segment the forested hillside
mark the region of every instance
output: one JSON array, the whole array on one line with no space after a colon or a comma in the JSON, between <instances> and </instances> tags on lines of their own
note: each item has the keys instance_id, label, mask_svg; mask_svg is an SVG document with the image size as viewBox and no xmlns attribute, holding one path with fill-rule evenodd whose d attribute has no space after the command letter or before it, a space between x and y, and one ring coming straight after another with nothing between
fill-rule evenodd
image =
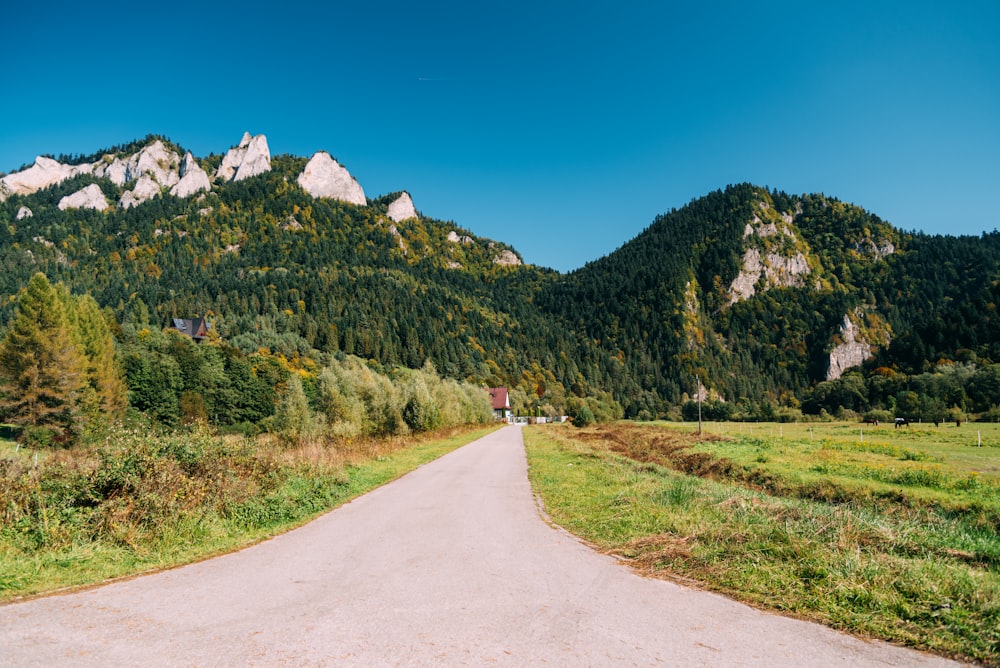
<instances>
[{"instance_id":1,"label":"forested hillside","mask_svg":"<svg viewBox=\"0 0 1000 668\"><path fill-rule=\"evenodd\" d=\"M537 267L500 262L497 258L515 257L506 244L476 237L453 223L418 217L395 223L385 215L393 194L371 200L365 207L308 195L294 180L307 161L292 156L275 156L271 171L238 182L214 183L212 191L189 199L164 194L132 208L59 209L60 199L94 182L113 203L127 189L104 179L82 174L28 196L13 195L0 204L0 293L9 296L0 308L0 323L13 314L13 298L36 271L67 285L73 292L91 294L123 328L123 335L169 327L173 318L207 316L217 337L246 356L264 351L299 369L319 368L325 356L354 355L389 368L399 365L417 369L429 360L443 376L520 389L513 396L524 406L564 413L569 395L599 397L602 378L616 362L589 341L579 339L534 307L535 294L559 275ZM219 155L202 161L209 171L219 165ZM31 210L31 217L16 218L23 206Z\"/></svg>"},{"instance_id":2,"label":"forested hillside","mask_svg":"<svg viewBox=\"0 0 1000 668\"><path fill-rule=\"evenodd\" d=\"M388 211L398 192L367 200L365 206L308 194L297 180L307 159L285 155L270 159L270 170L241 180L215 179L208 190L185 198L163 191L133 207L116 206L135 182L120 185L97 172L76 174L34 193L7 193L0 207L0 328L13 317L16 295L37 271L79 295L89 294L105 311L135 384L144 350L167 356L178 345L159 338L174 318L208 317L218 358L213 364L241 375L242 394L259 398L229 415L229 422L259 421L274 412L275 388L290 370L301 372L306 392L316 402L315 381L327 360L355 356L383 368L420 368L428 361L443 376L483 385L507 385L518 409L575 414L583 405L603 418L673 416L699 392L717 417L761 418L822 412L912 409L918 413L987 412L1000 398L985 379L1000 358L1000 323L996 310L1000 262L1000 234L972 238L936 237L900 231L871 213L823 195L793 196L747 184L719 190L659 217L644 232L611 254L567 275L521 263L508 245L476 236L453 223L417 216L395 221ZM102 210L59 207L64 198L94 183L111 204ZM163 138L150 138L109 151L59 160L80 165L136 151L156 139L181 155L184 150ZM214 154L197 162L206 172L215 173L224 158ZM130 387L132 401L156 412L140 388ZM178 380L173 394L194 390Z\"/></svg>"},{"instance_id":3,"label":"forested hillside","mask_svg":"<svg viewBox=\"0 0 1000 668\"><path fill-rule=\"evenodd\" d=\"M901 232L871 213L822 195L793 196L745 184L712 193L657 218L649 228L618 250L545 287L539 303L622 359L629 384L614 387L629 414L659 413L696 395L699 378L705 399L719 400L715 407L723 417L738 413L771 417L782 407L797 409L804 400L808 411L896 409L896 394L911 391L917 375L951 373L946 367L963 366L967 375L1000 359L1000 321L996 312L1000 256L1000 236L996 232L978 237L945 237ZM867 349L854 372L835 377L831 356L849 350L844 318L850 319L855 345ZM949 408L986 410L1000 395L972 404L963 396L933 406L933 413ZM846 399L842 388L857 384Z\"/></svg>"}]
</instances>

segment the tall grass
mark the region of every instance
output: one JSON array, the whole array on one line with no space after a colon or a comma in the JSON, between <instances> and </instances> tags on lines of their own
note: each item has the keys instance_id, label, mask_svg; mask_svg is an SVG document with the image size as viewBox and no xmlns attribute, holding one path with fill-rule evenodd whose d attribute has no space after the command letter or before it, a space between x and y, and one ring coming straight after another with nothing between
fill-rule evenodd
<instances>
[{"instance_id":1,"label":"tall grass","mask_svg":"<svg viewBox=\"0 0 1000 668\"><path fill-rule=\"evenodd\" d=\"M620 426L579 430L548 426L525 431L532 483L556 522L650 574L698 583L757 605L820 621L836 628L1000 666L1000 527L992 500L992 481L980 481L985 499L974 505L952 482L968 477L936 461L937 469L928 469L928 461L905 460L905 451L858 452L859 457L904 457L896 461L936 473L893 482L866 476L837 478L812 469L816 453L797 461L795 444L746 438L701 440L691 435Z\"/></svg>"},{"instance_id":2,"label":"tall grass","mask_svg":"<svg viewBox=\"0 0 1000 668\"><path fill-rule=\"evenodd\" d=\"M204 430L155 435L144 429L122 429L102 441L71 450L46 452L38 461L22 452L0 457L0 600L176 565L228 551L292 527L474 439L493 427L457 428L423 437L303 441L290 445L271 435L255 439L215 436Z\"/></svg>"}]
</instances>

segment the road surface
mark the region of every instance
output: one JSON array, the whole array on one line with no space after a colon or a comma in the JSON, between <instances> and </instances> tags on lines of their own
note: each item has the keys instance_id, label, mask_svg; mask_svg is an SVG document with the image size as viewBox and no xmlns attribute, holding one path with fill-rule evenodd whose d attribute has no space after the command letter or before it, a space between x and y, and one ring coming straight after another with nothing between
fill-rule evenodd
<instances>
[{"instance_id":1,"label":"road surface","mask_svg":"<svg viewBox=\"0 0 1000 668\"><path fill-rule=\"evenodd\" d=\"M720 596L638 576L615 560L594 551L540 519L529 485L520 427L507 427L425 466L298 529L239 552L181 568L76 593L52 596L0 607L0 666L417 666L432 665L571 666L925 666L949 664L942 659L885 644L860 640L824 627L755 610Z\"/></svg>"}]
</instances>

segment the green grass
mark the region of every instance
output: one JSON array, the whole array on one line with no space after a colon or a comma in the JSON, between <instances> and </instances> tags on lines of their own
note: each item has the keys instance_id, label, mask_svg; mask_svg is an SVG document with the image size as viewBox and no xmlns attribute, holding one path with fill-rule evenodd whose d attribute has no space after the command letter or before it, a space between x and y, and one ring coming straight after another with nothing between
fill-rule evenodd
<instances>
[{"instance_id":1,"label":"green grass","mask_svg":"<svg viewBox=\"0 0 1000 668\"><path fill-rule=\"evenodd\" d=\"M856 444L849 427L836 431L789 431L790 425L755 425L754 436L729 433L733 440L700 440L664 427L622 425L581 430L562 426L534 427L525 431L532 483L554 521L607 551L630 559L636 568L657 576L692 581L755 605L814 620L851 632L1000 666L1000 534L998 482L988 470L1000 450L988 447L970 457L959 449L971 446L933 441L933 435L895 435ZM976 486L962 487L977 470ZM823 472L833 462L837 472Z\"/></svg>"},{"instance_id":2,"label":"green grass","mask_svg":"<svg viewBox=\"0 0 1000 668\"><path fill-rule=\"evenodd\" d=\"M238 549L295 527L488 433L494 426L422 439L312 445L286 450L271 442L216 437L197 433L156 438L142 433L122 433L99 447L50 452L35 467L32 454L0 447L0 601L13 599L181 565Z\"/></svg>"}]
</instances>

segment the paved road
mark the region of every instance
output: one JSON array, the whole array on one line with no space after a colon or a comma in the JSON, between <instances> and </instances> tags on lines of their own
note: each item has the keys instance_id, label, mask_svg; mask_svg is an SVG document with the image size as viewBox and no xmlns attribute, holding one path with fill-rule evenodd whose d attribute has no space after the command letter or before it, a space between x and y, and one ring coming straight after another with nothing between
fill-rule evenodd
<instances>
[{"instance_id":1,"label":"paved road","mask_svg":"<svg viewBox=\"0 0 1000 668\"><path fill-rule=\"evenodd\" d=\"M301 528L240 552L178 569L81 592L0 607L0 664L10 666L318 666L322 665L691 666L825 666L946 665L943 660L879 643L865 642L816 625L761 612L716 595L639 577L613 559L596 553L540 519L529 488L520 428L508 427L448 455Z\"/></svg>"}]
</instances>

